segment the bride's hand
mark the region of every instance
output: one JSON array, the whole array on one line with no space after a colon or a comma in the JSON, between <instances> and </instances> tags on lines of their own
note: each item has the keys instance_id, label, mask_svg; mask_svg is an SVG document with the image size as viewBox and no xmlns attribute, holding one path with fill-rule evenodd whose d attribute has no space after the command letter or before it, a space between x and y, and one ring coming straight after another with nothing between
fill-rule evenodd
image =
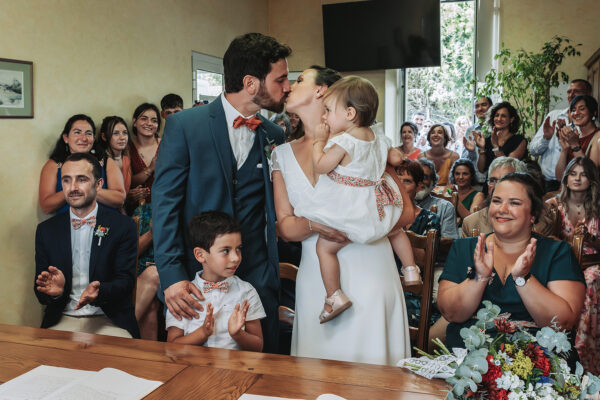
<instances>
[{"instance_id":1,"label":"bride's hand","mask_svg":"<svg viewBox=\"0 0 600 400\"><path fill-rule=\"evenodd\" d=\"M318 233L322 237L327 240L338 243L344 243L349 242L349 240L345 233L321 224L316 222L311 222L312 227L312 231Z\"/></svg>"}]
</instances>

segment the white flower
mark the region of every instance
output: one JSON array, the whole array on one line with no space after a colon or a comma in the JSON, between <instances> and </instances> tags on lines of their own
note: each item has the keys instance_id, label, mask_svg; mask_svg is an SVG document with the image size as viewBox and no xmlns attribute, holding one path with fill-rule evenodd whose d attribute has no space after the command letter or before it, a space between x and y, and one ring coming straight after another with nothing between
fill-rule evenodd
<instances>
[{"instance_id":1,"label":"white flower","mask_svg":"<svg viewBox=\"0 0 600 400\"><path fill-rule=\"evenodd\" d=\"M499 389L513 390L524 387L524 382L516 375L509 371L507 371L500 377L496 379L496 383Z\"/></svg>"},{"instance_id":2,"label":"white flower","mask_svg":"<svg viewBox=\"0 0 600 400\"><path fill-rule=\"evenodd\" d=\"M528 396L526 393L522 392L519 392L513 391L508 393L508 400L528 400Z\"/></svg>"}]
</instances>

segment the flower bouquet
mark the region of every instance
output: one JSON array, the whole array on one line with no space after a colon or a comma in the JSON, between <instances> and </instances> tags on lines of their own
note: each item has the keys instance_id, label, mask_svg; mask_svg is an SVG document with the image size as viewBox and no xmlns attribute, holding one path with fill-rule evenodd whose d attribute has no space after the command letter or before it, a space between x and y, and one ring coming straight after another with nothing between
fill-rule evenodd
<instances>
[{"instance_id":1,"label":"flower bouquet","mask_svg":"<svg viewBox=\"0 0 600 400\"><path fill-rule=\"evenodd\" d=\"M575 372L571 371L565 359L571 348L567 335L556 326L543 328L533 335L525 330L523 326L500 315L500 308L488 301L483 301L484 307L477 312L477 324L459 331L467 349L454 349L451 353L438 338L435 342L440 348L433 356L418 350L422 357L401 360L398 365L431 379L432 377L445 378L452 388L447 395L447 399L524 399L583 399L598 392L600 388L600 379L590 373L584 374L583 367L577 362ZM498 332L495 339L485 332L494 326Z\"/></svg>"}]
</instances>

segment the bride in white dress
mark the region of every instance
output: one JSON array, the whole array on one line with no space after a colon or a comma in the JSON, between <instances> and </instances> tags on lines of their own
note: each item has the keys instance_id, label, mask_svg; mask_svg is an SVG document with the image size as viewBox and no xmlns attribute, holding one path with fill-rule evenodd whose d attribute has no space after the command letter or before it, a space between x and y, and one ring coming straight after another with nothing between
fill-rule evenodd
<instances>
[{"instance_id":1,"label":"bride in white dress","mask_svg":"<svg viewBox=\"0 0 600 400\"><path fill-rule=\"evenodd\" d=\"M353 306L335 319L325 324L320 324L318 316L322 308L325 295L315 246L319 234L332 241L343 241L348 240L344 234L333 229L294 215L294 207L305 196L312 196L318 177L313 173L312 162L313 130L320 123L324 110L322 97L328 86L341 77L335 71L318 67L311 67L303 72L293 86L287 101L287 111L299 114L305 128L305 136L295 141L278 146L273 153L273 182L279 234L287 241L302 241L302 256L296 283L296 315L293 328L291 354L297 356L379 364L395 365L399 359L410 357L410 341L403 293L391 246L387 238L368 244L350 243L339 252L341 286L352 295ZM412 214L411 202L405 197L405 210L397 225L404 226Z\"/></svg>"}]
</instances>

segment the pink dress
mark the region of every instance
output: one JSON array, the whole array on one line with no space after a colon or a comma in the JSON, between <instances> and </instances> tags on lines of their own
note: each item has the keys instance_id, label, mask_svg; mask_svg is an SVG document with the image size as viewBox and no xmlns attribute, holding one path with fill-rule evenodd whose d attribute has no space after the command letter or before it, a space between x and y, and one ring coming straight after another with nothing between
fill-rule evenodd
<instances>
[{"instance_id":1,"label":"pink dress","mask_svg":"<svg viewBox=\"0 0 600 400\"><path fill-rule=\"evenodd\" d=\"M582 364L585 369L596 375L600 372L600 265L595 265L585 269L584 273L586 284L586 294L580 320L578 325L575 346L577 350ZM563 206L560 203L558 209L560 212L562 223L562 229L561 234L563 240L573 235L575 228L567 216ZM599 218L590 218L585 223L589 233L598 236L600 235ZM599 251L585 243L583 249L584 254L595 254Z\"/></svg>"}]
</instances>

